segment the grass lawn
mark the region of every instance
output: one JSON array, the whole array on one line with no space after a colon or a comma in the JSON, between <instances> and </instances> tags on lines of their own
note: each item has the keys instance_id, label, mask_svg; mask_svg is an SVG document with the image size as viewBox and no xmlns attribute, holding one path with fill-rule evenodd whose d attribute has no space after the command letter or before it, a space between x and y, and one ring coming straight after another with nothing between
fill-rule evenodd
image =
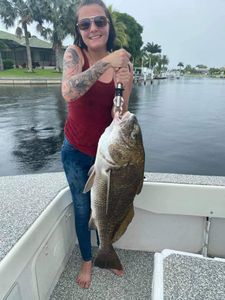
<instances>
[{"instance_id":1,"label":"grass lawn","mask_svg":"<svg viewBox=\"0 0 225 300\"><path fill-rule=\"evenodd\" d=\"M14 77L21 78L61 78L63 74L56 71L53 69L39 69L35 68L33 72L29 72L25 69L12 69L1 71L0 72L0 79L1 77L14 78Z\"/></svg>"}]
</instances>

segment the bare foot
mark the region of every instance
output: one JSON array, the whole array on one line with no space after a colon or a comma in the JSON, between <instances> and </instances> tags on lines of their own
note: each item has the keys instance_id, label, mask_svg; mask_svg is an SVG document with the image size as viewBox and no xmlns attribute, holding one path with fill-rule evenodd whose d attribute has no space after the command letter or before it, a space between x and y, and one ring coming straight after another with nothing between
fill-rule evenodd
<instances>
[{"instance_id":1,"label":"bare foot","mask_svg":"<svg viewBox=\"0 0 225 300\"><path fill-rule=\"evenodd\" d=\"M120 276L120 277L124 275L124 270L110 269L115 275Z\"/></svg>"},{"instance_id":2,"label":"bare foot","mask_svg":"<svg viewBox=\"0 0 225 300\"><path fill-rule=\"evenodd\" d=\"M89 288L91 284L91 275L92 265L92 261L84 261L81 266L80 271L77 277L76 281L81 288Z\"/></svg>"}]
</instances>

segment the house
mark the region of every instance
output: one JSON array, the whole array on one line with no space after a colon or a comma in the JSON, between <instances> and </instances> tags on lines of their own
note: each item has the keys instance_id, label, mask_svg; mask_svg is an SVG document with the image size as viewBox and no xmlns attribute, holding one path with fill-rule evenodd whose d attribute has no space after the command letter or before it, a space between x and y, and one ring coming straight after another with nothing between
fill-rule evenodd
<instances>
[{"instance_id":1,"label":"house","mask_svg":"<svg viewBox=\"0 0 225 300\"><path fill-rule=\"evenodd\" d=\"M13 34L6 32L0 30L0 41L6 46L0 50L2 55L2 60L8 59L12 60L16 68L17 67L26 67L27 63L26 45L24 37L20 38ZM31 54L33 67L39 66L43 67L48 66L55 66L55 56L53 48L51 43L42 40L37 38L35 35L29 38L31 50Z\"/></svg>"},{"instance_id":2,"label":"house","mask_svg":"<svg viewBox=\"0 0 225 300\"><path fill-rule=\"evenodd\" d=\"M206 66L199 65L195 67L195 69L196 73L200 74L207 75L209 70Z\"/></svg>"}]
</instances>

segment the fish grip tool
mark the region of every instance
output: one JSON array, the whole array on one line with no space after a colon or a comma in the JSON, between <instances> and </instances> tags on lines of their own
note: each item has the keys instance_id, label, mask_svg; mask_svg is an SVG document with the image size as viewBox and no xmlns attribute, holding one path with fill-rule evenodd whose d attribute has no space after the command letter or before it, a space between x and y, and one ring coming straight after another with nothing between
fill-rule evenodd
<instances>
[{"instance_id":1,"label":"fish grip tool","mask_svg":"<svg viewBox=\"0 0 225 300\"><path fill-rule=\"evenodd\" d=\"M123 87L122 83L117 83L117 85L115 89L115 96L113 100L113 102L115 106L115 110L116 112L118 111L121 116L123 112L123 107L124 101L123 96L122 98L124 88Z\"/></svg>"}]
</instances>

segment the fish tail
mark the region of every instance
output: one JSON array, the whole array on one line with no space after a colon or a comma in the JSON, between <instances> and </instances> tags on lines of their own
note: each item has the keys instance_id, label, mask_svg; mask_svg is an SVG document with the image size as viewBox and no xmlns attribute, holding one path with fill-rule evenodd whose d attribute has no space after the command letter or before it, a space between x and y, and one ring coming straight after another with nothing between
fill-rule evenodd
<instances>
[{"instance_id":1,"label":"fish tail","mask_svg":"<svg viewBox=\"0 0 225 300\"><path fill-rule=\"evenodd\" d=\"M117 254L112 246L109 247L111 248L107 248L99 249L99 250L96 257L94 261L94 265L101 268L112 269L122 270L123 268L119 258Z\"/></svg>"}]
</instances>

